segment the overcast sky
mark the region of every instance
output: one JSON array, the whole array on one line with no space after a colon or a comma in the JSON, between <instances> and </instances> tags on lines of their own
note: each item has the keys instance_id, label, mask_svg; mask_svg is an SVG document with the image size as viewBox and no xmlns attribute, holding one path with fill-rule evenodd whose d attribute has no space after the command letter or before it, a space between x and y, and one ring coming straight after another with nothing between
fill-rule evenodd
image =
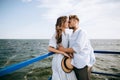
<instances>
[{"instance_id":1,"label":"overcast sky","mask_svg":"<svg viewBox=\"0 0 120 80\"><path fill-rule=\"evenodd\" d=\"M51 38L51 37L54 32L56 20L59 16L66 15L68 16L72 14L78 15L80 19L80 27L81 27L86 30L90 39L120 39L120 0L0 0L0 39L47 39Z\"/></svg>"}]
</instances>

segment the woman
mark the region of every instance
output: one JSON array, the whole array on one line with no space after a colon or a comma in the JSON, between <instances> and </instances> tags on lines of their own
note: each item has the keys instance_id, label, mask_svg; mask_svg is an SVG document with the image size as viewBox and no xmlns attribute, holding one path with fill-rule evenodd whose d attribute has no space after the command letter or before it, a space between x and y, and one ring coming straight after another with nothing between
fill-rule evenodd
<instances>
[{"instance_id":1,"label":"woman","mask_svg":"<svg viewBox=\"0 0 120 80\"><path fill-rule=\"evenodd\" d=\"M62 69L61 67L61 63L62 59L64 56L69 57L69 55L67 53L57 50L58 47L62 45L63 46L66 48L68 47L68 43L69 35L66 31L65 29L68 27L68 20L67 16L62 16L58 18L55 27L56 25L56 31L54 35L52 37L49 43L48 51L49 50L51 52L55 52L54 57L53 55L52 65L52 69L53 73L52 76L52 80L76 80L76 77L74 72L73 71L69 73L65 73Z\"/></svg>"}]
</instances>

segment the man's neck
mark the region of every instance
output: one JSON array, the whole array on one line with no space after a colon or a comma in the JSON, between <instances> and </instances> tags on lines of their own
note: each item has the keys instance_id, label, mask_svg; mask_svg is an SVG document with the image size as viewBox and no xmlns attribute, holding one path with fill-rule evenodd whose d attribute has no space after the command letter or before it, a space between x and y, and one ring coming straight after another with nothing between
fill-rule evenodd
<instances>
[{"instance_id":1,"label":"man's neck","mask_svg":"<svg viewBox=\"0 0 120 80\"><path fill-rule=\"evenodd\" d=\"M80 26L76 26L73 30L74 33L79 27Z\"/></svg>"}]
</instances>

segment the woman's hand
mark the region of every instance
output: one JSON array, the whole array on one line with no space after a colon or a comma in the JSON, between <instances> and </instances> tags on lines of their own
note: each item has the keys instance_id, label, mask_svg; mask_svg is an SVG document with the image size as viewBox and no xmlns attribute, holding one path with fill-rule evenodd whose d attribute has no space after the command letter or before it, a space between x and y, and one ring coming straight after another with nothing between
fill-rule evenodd
<instances>
[{"instance_id":1,"label":"woman's hand","mask_svg":"<svg viewBox=\"0 0 120 80\"><path fill-rule=\"evenodd\" d=\"M72 59L73 57L73 53L68 53L68 54Z\"/></svg>"},{"instance_id":2,"label":"woman's hand","mask_svg":"<svg viewBox=\"0 0 120 80\"><path fill-rule=\"evenodd\" d=\"M63 55L69 58L70 58L70 57L67 53L63 52L62 53Z\"/></svg>"}]
</instances>

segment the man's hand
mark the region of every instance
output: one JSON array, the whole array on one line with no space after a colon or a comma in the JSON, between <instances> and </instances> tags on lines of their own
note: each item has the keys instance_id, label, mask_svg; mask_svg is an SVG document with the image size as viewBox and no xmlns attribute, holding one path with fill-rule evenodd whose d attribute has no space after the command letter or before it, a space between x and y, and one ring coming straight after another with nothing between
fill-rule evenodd
<instances>
[{"instance_id":1,"label":"man's hand","mask_svg":"<svg viewBox=\"0 0 120 80\"><path fill-rule=\"evenodd\" d=\"M60 43L57 49L60 51L67 53L69 56L69 57L73 58L74 57L73 52L74 54L74 50L71 48L64 48Z\"/></svg>"},{"instance_id":2,"label":"man's hand","mask_svg":"<svg viewBox=\"0 0 120 80\"><path fill-rule=\"evenodd\" d=\"M58 47L58 51L59 49L61 51L67 53L64 55L69 55L69 57L73 58L73 53L70 53L66 52L68 53L65 52L65 48L61 45Z\"/></svg>"}]
</instances>

